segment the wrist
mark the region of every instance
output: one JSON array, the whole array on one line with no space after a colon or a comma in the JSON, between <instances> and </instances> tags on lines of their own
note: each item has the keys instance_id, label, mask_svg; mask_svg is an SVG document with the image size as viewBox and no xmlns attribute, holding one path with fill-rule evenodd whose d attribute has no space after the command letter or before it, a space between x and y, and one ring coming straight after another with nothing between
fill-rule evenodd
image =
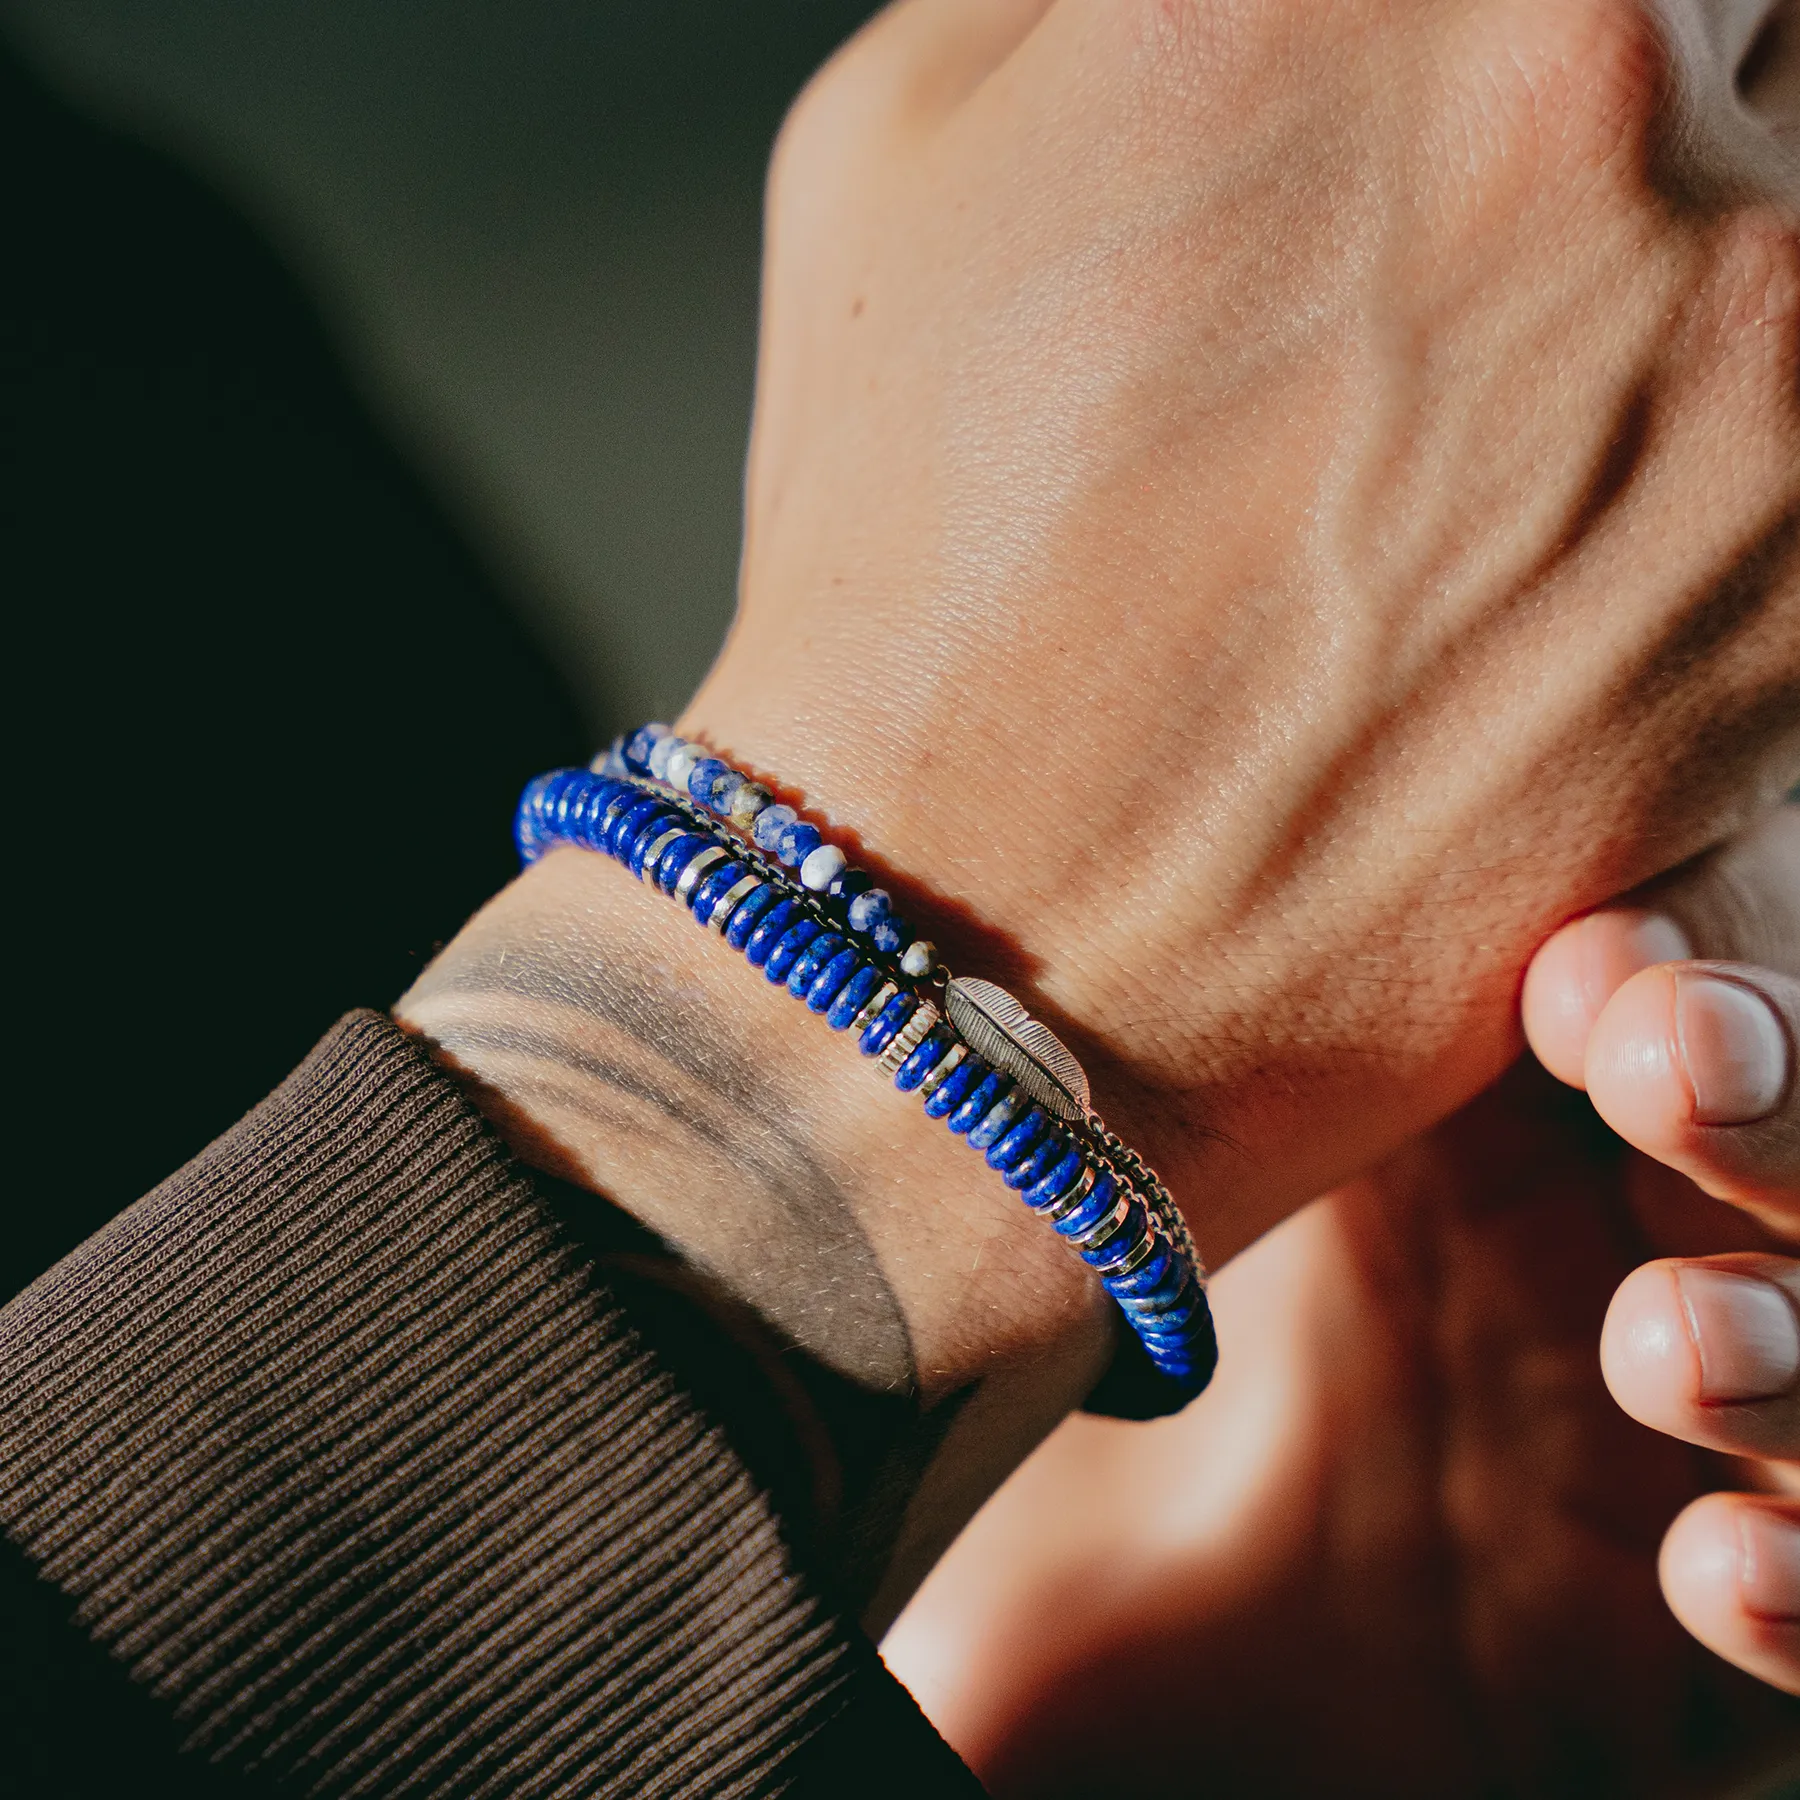
<instances>
[{"instance_id":1,"label":"wrist","mask_svg":"<svg viewBox=\"0 0 1800 1800\"><path fill-rule=\"evenodd\" d=\"M395 1009L400 1023L430 1041L525 1161L605 1196L660 1237L730 1303L750 1309L796 1354L867 1396L905 1396L927 1428L927 1447L894 1445L907 1495L881 1494L896 1535L886 1583L902 1591L980 1500L1099 1376L1112 1338L1099 1284L958 1142L930 1125L837 1036L606 858L566 850L549 855L473 919Z\"/></svg>"}]
</instances>

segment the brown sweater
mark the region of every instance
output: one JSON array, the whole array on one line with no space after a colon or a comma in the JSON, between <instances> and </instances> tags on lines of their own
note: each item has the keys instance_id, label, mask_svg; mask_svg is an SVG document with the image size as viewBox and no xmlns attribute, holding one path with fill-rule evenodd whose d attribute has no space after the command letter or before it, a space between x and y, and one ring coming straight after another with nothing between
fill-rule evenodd
<instances>
[{"instance_id":1,"label":"brown sweater","mask_svg":"<svg viewBox=\"0 0 1800 1800\"><path fill-rule=\"evenodd\" d=\"M317 1795L979 1793L980 1789L796 1560L769 1502L722 1431L676 1383L463 1095L382 1016L347 1017L264 1105L0 1311L0 1528L51 1591L10 1570L0 1631L9 1665L0 1753L26 1793L211 1792L207 1763Z\"/></svg>"}]
</instances>

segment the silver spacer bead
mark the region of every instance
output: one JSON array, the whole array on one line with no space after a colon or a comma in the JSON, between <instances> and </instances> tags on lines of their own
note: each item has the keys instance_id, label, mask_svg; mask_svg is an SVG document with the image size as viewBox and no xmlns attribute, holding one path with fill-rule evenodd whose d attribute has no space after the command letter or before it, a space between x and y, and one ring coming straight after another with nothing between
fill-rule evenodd
<instances>
[{"instance_id":1,"label":"silver spacer bead","mask_svg":"<svg viewBox=\"0 0 1800 1800\"><path fill-rule=\"evenodd\" d=\"M672 828L661 835L651 846L642 861L640 879L652 882L657 864L662 856L675 840L689 834L685 824Z\"/></svg>"},{"instance_id":2,"label":"silver spacer bead","mask_svg":"<svg viewBox=\"0 0 1800 1800\"><path fill-rule=\"evenodd\" d=\"M1084 1232L1067 1237L1065 1241L1079 1252L1096 1247L1103 1243L1119 1229L1130 1214L1130 1191L1122 1190L1112 1209Z\"/></svg>"},{"instance_id":3,"label":"silver spacer bead","mask_svg":"<svg viewBox=\"0 0 1800 1800\"><path fill-rule=\"evenodd\" d=\"M1046 1208L1040 1216L1052 1225L1073 1213L1085 1200L1092 1190L1098 1178L1098 1172L1092 1162L1084 1163L1083 1170L1066 1194Z\"/></svg>"},{"instance_id":4,"label":"silver spacer bead","mask_svg":"<svg viewBox=\"0 0 1800 1800\"><path fill-rule=\"evenodd\" d=\"M921 1001L917 1009L878 1058L877 1066L884 1075L892 1076L933 1029L941 1017L936 1007L929 1001Z\"/></svg>"},{"instance_id":5,"label":"silver spacer bead","mask_svg":"<svg viewBox=\"0 0 1800 1800\"><path fill-rule=\"evenodd\" d=\"M685 865L673 891L675 900L686 905L705 872L727 857L728 853L722 846L714 845L699 852Z\"/></svg>"},{"instance_id":6,"label":"silver spacer bead","mask_svg":"<svg viewBox=\"0 0 1800 1800\"><path fill-rule=\"evenodd\" d=\"M949 1049L946 1054L920 1084L918 1091L921 1102L928 1101L945 1080L965 1061L969 1052L967 1046L959 1042Z\"/></svg>"},{"instance_id":7,"label":"silver spacer bead","mask_svg":"<svg viewBox=\"0 0 1800 1800\"><path fill-rule=\"evenodd\" d=\"M874 993L852 1020L848 1029L852 1035L860 1034L872 1022L899 991L898 985L888 980L880 985Z\"/></svg>"},{"instance_id":8,"label":"silver spacer bead","mask_svg":"<svg viewBox=\"0 0 1800 1800\"><path fill-rule=\"evenodd\" d=\"M1141 1241L1120 1264L1105 1271L1106 1278L1110 1280L1130 1275L1145 1264L1160 1250L1167 1247L1160 1233L1153 1228L1147 1231Z\"/></svg>"},{"instance_id":9,"label":"silver spacer bead","mask_svg":"<svg viewBox=\"0 0 1800 1800\"><path fill-rule=\"evenodd\" d=\"M744 899L763 884L763 879L760 875L753 873L745 876L728 889L715 905L707 921L708 927L722 935L733 913Z\"/></svg>"}]
</instances>

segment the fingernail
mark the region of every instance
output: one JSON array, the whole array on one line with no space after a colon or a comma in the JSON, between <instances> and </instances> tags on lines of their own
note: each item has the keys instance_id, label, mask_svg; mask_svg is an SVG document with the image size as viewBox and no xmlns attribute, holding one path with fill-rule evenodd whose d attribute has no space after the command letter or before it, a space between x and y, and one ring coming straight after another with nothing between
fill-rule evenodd
<instances>
[{"instance_id":1,"label":"fingernail","mask_svg":"<svg viewBox=\"0 0 1800 1800\"><path fill-rule=\"evenodd\" d=\"M1701 1365L1701 1400L1709 1402L1745 1402L1769 1399L1787 1393L1800 1376L1800 1322L1784 1291L1768 1281L1699 1265L1681 1265L1676 1270L1676 1280Z\"/></svg>"},{"instance_id":2,"label":"fingernail","mask_svg":"<svg viewBox=\"0 0 1800 1800\"><path fill-rule=\"evenodd\" d=\"M1769 1620L1800 1620L1800 1526L1783 1516L1760 1507L1744 1507L1740 1520L1741 1546L1740 1579L1744 1606L1752 1615Z\"/></svg>"},{"instance_id":3,"label":"fingernail","mask_svg":"<svg viewBox=\"0 0 1800 1800\"><path fill-rule=\"evenodd\" d=\"M1777 1108L1788 1082L1788 1048L1783 1028L1764 997L1743 985L1707 976L1677 977L1676 1024L1680 1050L1695 1097L1695 1122L1708 1125L1740 1125L1763 1119Z\"/></svg>"},{"instance_id":4,"label":"fingernail","mask_svg":"<svg viewBox=\"0 0 1800 1800\"><path fill-rule=\"evenodd\" d=\"M1636 973L1659 964L1690 959L1694 952L1686 934L1673 918L1657 913L1604 912L1590 916L1590 927L1581 934L1582 984L1590 1018L1597 1016L1615 991Z\"/></svg>"}]
</instances>

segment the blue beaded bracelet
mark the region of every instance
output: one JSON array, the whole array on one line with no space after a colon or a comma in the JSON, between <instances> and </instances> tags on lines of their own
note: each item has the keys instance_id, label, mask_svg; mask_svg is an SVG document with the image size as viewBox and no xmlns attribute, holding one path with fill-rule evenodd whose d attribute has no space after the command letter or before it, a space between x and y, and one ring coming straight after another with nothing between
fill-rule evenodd
<instances>
[{"instance_id":1,"label":"blue beaded bracelet","mask_svg":"<svg viewBox=\"0 0 1800 1800\"><path fill-rule=\"evenodd\" d=\"M1154 1369L1160 1391L1141 1413L1174 1411L1206 1386L1217 1358L1202 1264L1183 1217L1157 1176L1092 1112L1085 1075L1076 1059L1006 991L980 979L950 976L929 941L913 937L880 890L814 827L722 760L655 724L619 740L589 769L558 769L527 784L516 816L517 847L528 864L559 842L605 853L683 904L695 918L839 1031L853 1032L862 1053L969 1144L1098 1274Z\"/></svg>"}]
</instances>

